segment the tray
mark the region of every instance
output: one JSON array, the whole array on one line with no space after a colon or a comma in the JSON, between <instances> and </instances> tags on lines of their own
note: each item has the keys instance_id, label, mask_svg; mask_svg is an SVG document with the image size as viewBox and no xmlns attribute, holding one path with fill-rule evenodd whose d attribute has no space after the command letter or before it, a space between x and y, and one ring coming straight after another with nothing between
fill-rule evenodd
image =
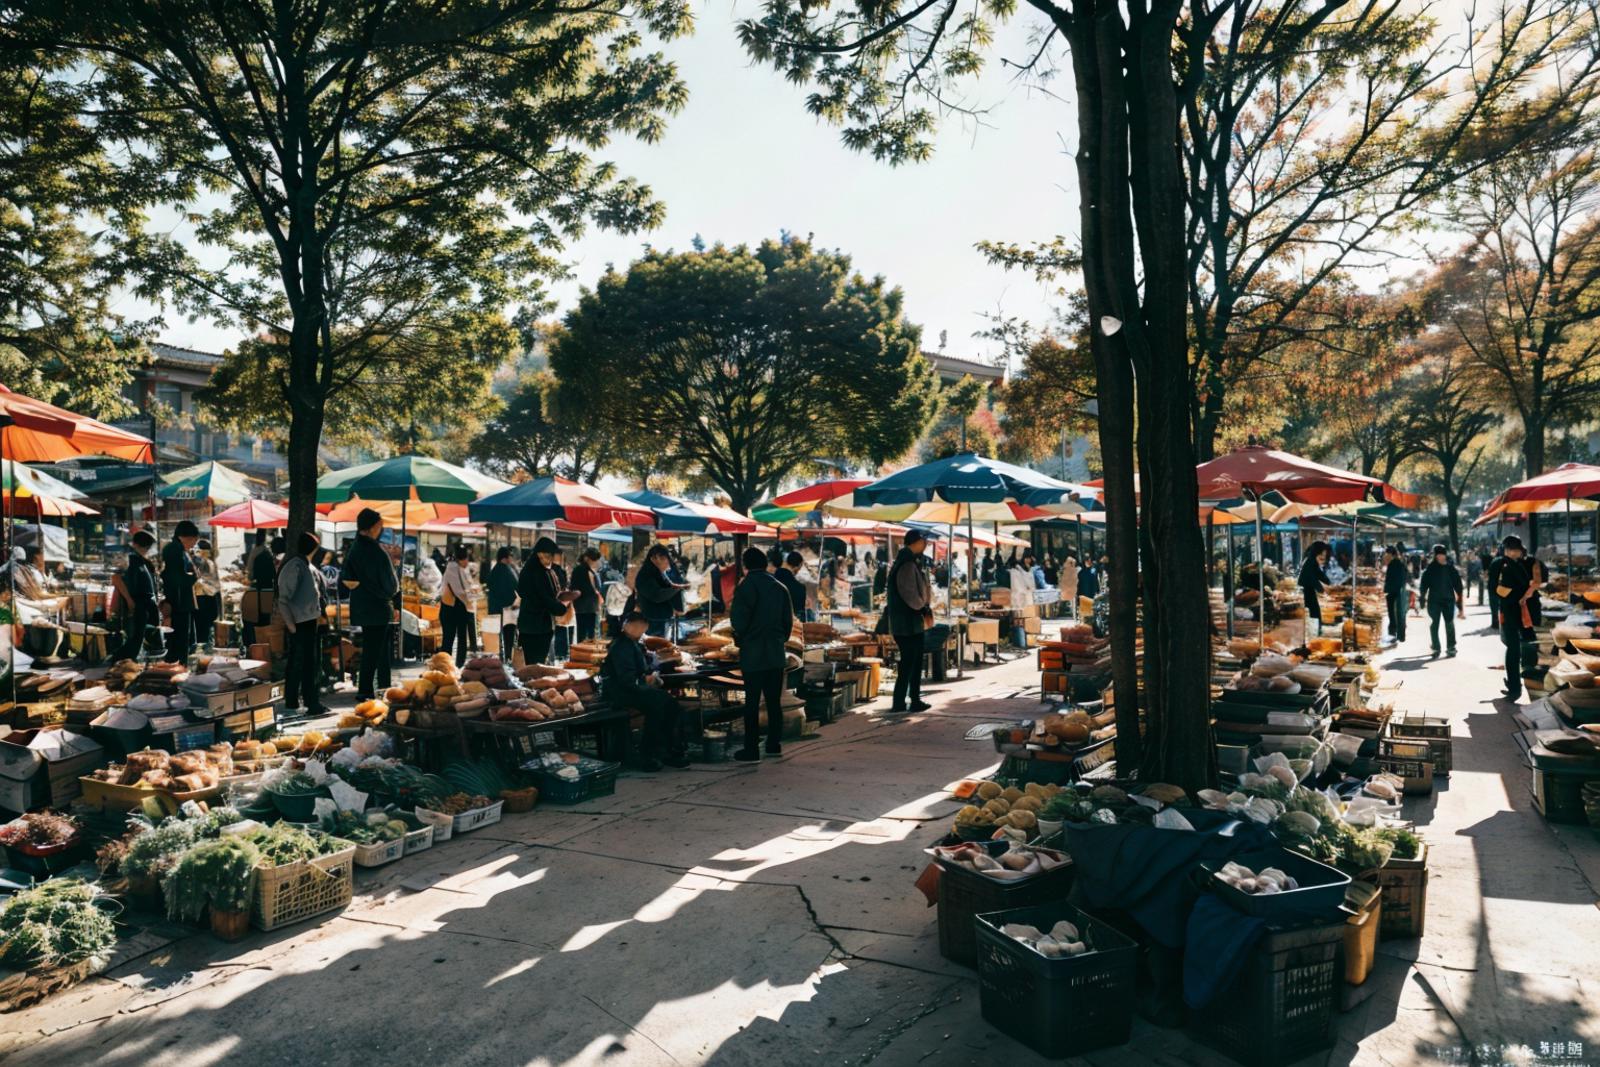
<instances>
[{"instance_id":1,"label":"tray","mask_svg":"<svg viewBox=\"0 0 1600 1067\"><path fill-rule=\"evenodd\" d=\"M1213 876L1210 881L1211 889L1223 900L1241 912L1265 919L1297 919L1312 916L1331 916L1342 906L1346 890L1352 881L1350 876L1334 868L1287 849L1275 848L1248 852L1232 857L1233 861L1256 871L1273 866L1295 879L1301 888L1276 894L1248 894L1216 880L1213 873L1223 864L1201 866Z\"/></svg>"}]
</instances>

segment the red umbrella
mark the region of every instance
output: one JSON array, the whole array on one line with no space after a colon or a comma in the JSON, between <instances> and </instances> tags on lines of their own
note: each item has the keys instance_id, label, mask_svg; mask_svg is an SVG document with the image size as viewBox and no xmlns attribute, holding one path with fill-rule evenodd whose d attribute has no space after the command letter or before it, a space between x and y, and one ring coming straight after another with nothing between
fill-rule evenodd
<instances>
[{"instance_id":1,"label":"red umbrella","mask_svg":"<svg viewBox=\"0 0 1600 1067\"><path fill-rule=\"evenodd\" d=\"M1503 492L1491 503L1491 507L1518 501L1562 501L1573 498L1588 499L1600 497L1600 466L1576 463L1568 463L1514 485Z\"/></svg>"},{"instance_id":2,"label":"red umbrella","mask_svg":"<svg viewBox=\"0 0 1600 1067\"><path fill-rule=\"evenodd\" d=\"M210 518L209 525L214 528L220 527L250 529L283 528L288 525L288 510L280 505L267 500L249 499L232 506Z\"/></svg>"},{"instance_id":3,"label":"red umbrella","mask_svg":"<svg viewBox=\"0 0 1600 1067\"><path fill-rule=\"evenodd\" d=\"M776 506L790 508L809 504L814 506L853 493L855 489L871 483L872 479L834 479L823 481L776 496L769 502Z\"/></svg>"},{"instance_id":4,"label":"red umbrella","mask_svg":"<svg viewBox=\"0 0 1600 1067\"><path fill-rule=\"evenodd\" d=\"M1234 499L1274 492L1295 503L1327 505L1370 499L1386 501L1402 508L1416 507L1421 502L1417 496L1391 487L1379 479L1332 467L1289 453L1258 446L1249 446L1199 465L1196 469L1200 499L1212 501Z\"/></svg>"}]
</instances>

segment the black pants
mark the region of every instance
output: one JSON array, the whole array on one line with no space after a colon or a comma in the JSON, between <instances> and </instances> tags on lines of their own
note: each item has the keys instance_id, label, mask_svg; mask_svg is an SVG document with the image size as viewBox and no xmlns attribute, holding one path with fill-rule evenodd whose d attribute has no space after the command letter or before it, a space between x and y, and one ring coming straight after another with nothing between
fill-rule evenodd
<instances>
[{"instance_id":1,"label":"black pants","mask_svg":"<svg viewBox=\"0 0 1600 1067\"><path fill-rule=\"evenodd\" d=\"M148 627L154 624L147 612L135 610L124 617L122 636L122 643L113 654L113 660L139 659L142 653Z\"/></svg>"},{"instance_id":2,"label":"black pants","mask_svg":"<svg viewBox=\"0 0 1600 1067\"><path fill-rule=\"evenodd\" d=\"M684 749L679 737L682 708L672 696L663 690L647 685L639 685L623 692L617 702L623 707L642 712L645 720L643 737L638 755L648 758L658 758L663 755L681 753Z\"/></svg>"},{"instance_id":3,"label":"black pants","mask_svg":"<svg viewBox=\"0 0 1600 1067\"><path fill-rule=\"evenodd\" d=\"M1455 620L1451 605L1441 609L1430 605L1429 609L1430 623L1430 636L1432 650L1436 652L1440 650L1439 635L1439 629L1441 618L1445 626L1448 651L1453 653L1456 649Z\"/></svg>"},{"instance_id":4,"label":"black pants","mask_svg":"<svg viewBox=\"0 0 1600 1067\"><path fill-rule=\"evenodd\" d=\"M894 710L906 710L908 703L920 703L922 674L924 662L924 635L920 633L894 635L898 656L892 706Z\"/></svg>"},{"instance_id":5,"label":"black pants","mask_svg":"<svg viewBox=\"0 0 1600 1067\"><path fill-rule=\"evenodd\" d=\"M1389 628L1390 634L1397 643L1405 640L1406 611L1408 606L1408 596L1404 593L1399 594L1390 594L1386 597L1387 603Z\"/></svg>"},{"instance_id":6,"label":"black pants","mask_svg":"<svg viewBox=\"0 0 1600 1067\"><path fill-rule=\"evenodd\" d=\"M668 619L648 620L646 633L650 636L665 637L667 633Z\"/></svg>"},{"instance_id":7,"label":"black pants","mask_svg":"<svg viewBox=\"0 0 1600 1067\"><path fill-rule=\"evenodd\" d=\"M361 651L358 673L358 695L365 700L376 696L374 685L387 689L391 683L390 669L393 637L393 623L363 624L362 631Z\"/></svg>"},{"instance_id":8,"label":"black pants","mask_svg":"<svg viewBox=\"0 0 1600 1067\"><path fill-rule=\"evenodd\" d=\"M1522 693L1522 652L1523 636L1519 605L1513 604L1499 619L1499 631L1504 650L1505 684L1510 699L1519 699Z\"/></svg>"},{"instance_id":9,"label":"black pants","mask_svg":"<svg viewBox=\"0 0 1600 1067\"><path fill-rule=\"evenodd\" d=\"M500 650L505 663L510 665L513 651L517 647L518 635L518 628L514 622L507 622L505 614L501 612Z\"/></svg>"},{"instance_id":10,"label":"black pants","mask_svg":"<svg viewBox=\"0 0 1600 1067\"><path fill-rule=\"evenodd\" d=\"M168 638L167 649L167 661L184 663L193 649L194 639L194 617L192 612L181 612L174 611L171 615L171 632Z\"/></svg>"},{"instance_id":11,"label":"black pants","mask_svg":"<svg viewBox=\"0 0 1600 1067\"><path fill-rule=\"evenodd\" d=\"M569 658L570 644L570 631L566 626L558 624L553 636L553 651L558 662L564 662Z\"/></svg>"},{"instance_id":12,"label":"black pants","mask_svg":"<svg viewBox=\"0 0 1600 1067\"><path fill-rule=\"evenodd\" d=\"M1304 591L1304 597L1308 622L1316 623L1315 631L1321 634L1321 615L1320 602L1316 592Z\"/></svg>"},{"instance_id":13,"label":"black pants","mask_svg":"<svg viewBox=\"0 0 1600 1067\"><path fill-rule=\"evenodd\" d=\"M594 639L597 634L598 615L594 613L575 613L577 641L581 642Z\"/></svg>"},{"instance_id":14,"label":"black pants","mask_svg":"<svg viewBox=\"0 0 1600 1067\"><path fill-rule=\"evenodd\" d=\"M769 751L776 751L781 745L783 727L781 701L785 671L782 667L760 670L743 670L745 702L744 709L744 752L755 752L760 733L759 720L762 697L767 701L768 723L766 746Z\"/></svg>"},{"instance_id":15,"label":"black pants","mask_svg":"<svg viewBox=\"0 0 1600 1067\"><path fill-rule=\"evenodd\" d=\"M314 619L296 625L295 631L288 635L285 683L285 707L292 710L301 706L302 702L311 714L320 714L323 710L319 691L320 679L320 644L317 623Z\"/></svg>"},{"instance_id":16,"label":"black pants","mask_svg":"<svg viewBox=\"0 0 1600 1067\"><path fill-rule=\"evenodd\" d=\"M465 663L475 642L474 638L475 620L473 613L463 604L458 603L451 605L441 605L440 612L443 651L453 655L458 664Z\"/></svg>"},{"instance_id":17,"label":"black pants","mask_svg":"<svg viewBox=\"0 0 1600 1067\"><path fill-rule=\"evenodd\" d=\"M215 643L215 625L221 614L222 599L220 594L197 596L197 606L194 615L194 638L197 643L206 647L213 647Z\"/></svg>"},{"instance_id":18,"label":"black pants","mask_svg":"<svg viewBox=\"0 0 1600 1067\"><path fill-rule=\"evenodd\" d=\"M553 631L540 634L523 631L519 635L526 665L547 663L554 637Z\"/></svg>"},{"instance_id":19,"label":"black pants","mask_svg":"<svg viewBox=\"0 0 1600 1067\"><path fill-rule=\"evenodd\" d=\"M1487 595L1490 609L1490 629L1497 629L1499 625L1501 611L1500 606L1500 599L1493 587L1489 587Z\"/></svg>"}]
</instances>

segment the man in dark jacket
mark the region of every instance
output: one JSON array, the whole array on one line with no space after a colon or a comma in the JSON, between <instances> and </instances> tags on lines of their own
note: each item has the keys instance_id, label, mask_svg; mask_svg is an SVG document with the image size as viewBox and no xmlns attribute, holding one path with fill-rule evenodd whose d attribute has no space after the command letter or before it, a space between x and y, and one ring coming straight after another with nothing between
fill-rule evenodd
<instances>
[{"instance_id":1,"label":"man in dark jacket","mask_svg":"<svg viewBox=\"0 0 1600 1067\"><path fill-rule=\"evenodd\" d=\"M361 628L362 641L358 673L358 694L361 699L374 699L377 688L389 688L390 678L392 629L399 598L399 586L392 559L378 540L383 530L383 519L375 509L364 508L357 517L358 535L347 552L341 572L341 583L348 592L351 624Z\"/></svg>"},{"instance_id":2,"label":"man in dark jacket","mask_svg":"<svg viewBox=\"0 0 1600 1067\"><path fill-rule=\"evenodd\" d=\"M632 762L642 770L659 770L664 763L677 768L687 767L689 763L678 740L682 709L675 699L659 687L659 676L651 670L646 652L640 643L649 622L642 613L633 610L624 617L622 631L613 638L601 671L602 694L612 705L642 712L645 719L643 744Z\"/></svg>"},{"instance_id":3,"label":"man in dark jacket","mask_svg":"<svg viewBox=\"0 0 1600 1067\"><path fill-rule=\"evenodd\" d=\"M1495 577L1505 558L1503 546L1491 557L1485 548L1484 570L1488 604L1490 609L1490 630L1498 630L1501 611L1498 595L1496 591L1497 581Z\"/></svg>"},{"instance_id":4,"label":"man in dark jacket","mask_svg":"<svg viewBox=\"0 0 1600 1067\"><path fill-rule=\"evenodd\" d=\"M149 556L156 544L154 537L146 530L141 530L132 535L128 566L121 575L127 601L127 612L122 644L114 654L114 660L137 659L141 656L149 627L159 627L160 619L157 578Z\"/></svg>"},{"instance_id":5,"label":"man in dark jacket","mask_svg":"<svg viewBox=\"0 0 1600 1067\"><path fill-rule=\"evenodd\" d=\"M1098 594L1100 590L1100 580L1099 573L1090 559L1086 557L1078 572L1078 581L1077 592L1079 597L1093 600Z\"/></svg>"},{"instance_id":6,"label":"man in dark jacket","mask_svg":"<svg viewBox=\"0 0 1600 1067\"><path fill-rule=\"evenodd\" d=\"M602 557L598 549L591 546L585 549L572 576L571 589L578 594L573 606L576 620L576 636L578 641L592 640L597 635L597 624L603 597L599 575Z\"/></svg>"},{"instance_id":7,"label":"man in dark jacket","mask_svg":"<svg viewBox=\"0 0 1600 1067\"><path fill-rule=\"evenodd\" d=\"M804 564L803 558L798 551L790 551L773 570L774 577L783 585L790 595L792 608L795 618L803 619L806 603L806 590L796 576Z\"/></svg>"},{"instance_id":8,"label":"man in dark jacket","mask_svg":"<svg viewBox=\"0 0 1600 1067\"><path fill-rule=\"evenodd\" d=\"M1410 571L1394 545L1384 549L1384 591L1386 599L1390 635L1397 645L1405 640L1406 616L1409 606Z\"/></svg>"},{"instance_id":9,"label":"man in dark jacket","mask_svg":"<svg viewBox=\"0 0 1600 1067\"><path fill-rule=\"evenodd\" d=\"M1420 597L1422 605L1429 615L1432 656L1436 659L1440 653L1439 628L1441 619L1445 622L1447 655L1456 656L1456 637L1454 621L1457 616L1464 618L1464 585L1458 569L1449 563L1446 546L1442 544L1435 544L1432 551L1432 557L1419 579Z\"/></svg>"},{"instance_id":10,"label":"man in dark jacket","mask_svg":"<svg viewBox=\"0 0 1600 1067\"><path fill-rule=\"evenodd\" d=\"M634 580L634 593L639 609L648 621L648 633L653 636L665 636L668 623L679 609L685 585L677 581L673 575L670 555L664 546L658 544L651 547Z\"/></svg>"},{"instance_id":11,"label":"man in dark jacket","mask_svg":"<svg viewBox=\"0 0 1600 1067\"><path fill-rule=\"evenodd\" d=\"M555 620L564 615L578 594L565 590L555 568L555 560L560 550L555 541L548 537L541 537L535 546L532 558L527 561L519 575L518 590L522 605L518 620L518 628L526 664L546 663L554 640Z\"/></svg>"},{"instance_id":12,"label":"man in dark jacket","mask_svg":"<svg viewBox=\"0 0 1600 1067\"><path fill-rule=\"evenodd\" d=\"M513 617L511 622L507 622L507 614L515 607L517 599L518 570L514 562L516 558L515 550L510 546L503 546L498 550L495 564L489 573L486 588L488 613L499 616L501 623L500 648L508 662L512 651L516 646L517 628Z\"/></svg>"},{"instance_id":13,"label":"man in dark jacket","mask_svg":"<svg viewBox=\"0 0 1600 1067\"><path fill-rule=\"evenodd\" d=\"M1503 540L1500 553L1492 562L1488 580L1491 593L1497 598L1498 626L1504 651L1505 687L1506 696L1513 701L1520 699L1522 692L1522 652L1524 641L1532 641L1531 614L1525 618L1526 602L1538 600L1536 561L1527 559L1521 538L1515 535L1507 535Z\"/></svg>"},{"instance_id":14,"label":"man in dark jacket","mask_svg":"<svg viewBox=\"0 0 1600 1067\"><path fill-rule=\"evenodd\" d=\"M786 663L785 642L790 638L794 616L791 592L766 569L766 556L757 548L746 549L743 559L747 574L736 589L730 610L730 620L740 655L740 667L744 684L744 745L734 758L741 762L759 762L762 754L758 748L760 704L765 696L768 719L766 754L781 756L782 718L781 700Z\"/></svg>"},{"instance_id":15,"label":"man in dark jacket","mask_svg":"<svg viewBox=\"0 0 1600 1067\"><path fill-rule=\"evenodd\" d=\"M194 645L194 613L197 607L195 591L196 575L190 554L199 538L199 530L192 521L184 520L177 524L173 538L162 550L162 589L169 606L171 631L168 642L167 657L170 662L185 663Z\"/></svg>"},{"instance_id":16,"label":"man in dark jacket","mask_svg":"<svg viewBox=\"0 0 1600 1067\"><path fill-rule=\"evenodd\" d=\"M897 647L896 679L890 713L901 713L927 710L931 706L921 700L921 679L924 656L924 632L933 620L931 583L918 560L926 544L926 535L919 530L911 529L891 568L886 584L888 627Z\"/></svg>"}]
</instances>

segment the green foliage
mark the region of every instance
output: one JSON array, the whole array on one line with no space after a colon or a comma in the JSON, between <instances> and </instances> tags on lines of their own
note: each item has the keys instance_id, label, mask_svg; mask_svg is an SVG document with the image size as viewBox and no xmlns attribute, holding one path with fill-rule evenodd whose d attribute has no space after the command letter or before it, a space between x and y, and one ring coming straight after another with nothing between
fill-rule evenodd
<instances>
[{"instance_id":1,"label":"green foliage","mask_svg":"<svg viewBox=\"0 0 1600 1067\"><path fill-rule=\"evenodd\" d=\"M509 480L553 475L591 483L605 472L633 473L642 457L634 455L639 439L634 437L632 447L607 423L595 417L595 409L606 404L604 389L582 398L570 395L566 404L561 403L555 374L545 370L527 373L518 382L500 413L490 420L471 445L471 453L487 470ZM559 337L564 332L559 327L546 329L547 336Z\"/></svg>"},{"instance_id":2,"label":"green foliage","mask_svg":"<svg viewBox=\"0 0 1600 1067\"><path fill-rule=\"evenodd\" d=\"M239 835L226 835L197 845L185 852L162 882L169 919L198 921L208 909L230 912L240 912L249 909L254 888L255 870L262 860L261 853L252 842Z\"/></svg>"},{"instance_id":3,"label":"green foliage","mask_svg":"<svg viewBox=\"0 0 1600 1067\"><path fill-rule=\"evenodd\" d=\"M140 834L130 843L121 865L122 872L129 877L158 876L165 874L177 860L179 855L194 842L197 824L194 820L168 819L159 825Z\"/></svg>"},{"instance_id":4,"label":"green foliage","mask_svg":"<svg viewBox=\"0 0 1600 1067\"><path fill-rule=\"evenodd\" d=\"M734 509L744 510L791 473L827 457L855 459L874 466L907 451L936 406L936 378L919 351L919 330L902 318L902 297L883 280L851 273L849 257L791 238L750 247L721 245L686 253L651 251L624 272L608 271L566 318L566 332L551 344L551 367L560 382L560 402L584 403L618 435L637 435L662 442L661 468L698 470L728 495Z\"/></svg>"},{"instance_id":5,"label":"green foliage","mask_svg":"<svg viewBox=\"0 0 1600 1067\"><path fill-rule=\"evenodd\" d=\"M283 823L279 823L252 832L245 837L259 852L261 866L281 866L314 858L325 853L326 835L314 835L296 827Z\"/></svg>"},{"instance_id":6,"label":"green foliage","mask_svg":"<svg viewBox=\"0 0 1600 1067\"><path fill-rule=\"evenodd\" d=\"M48 967L75 963L93 957L107 955L115 945L117 937L111 918L96 905L98 894L95 888L76 878L55 878L13 896L0 911L0 962L16 968Z\"/></svg>"}]
</instances>

